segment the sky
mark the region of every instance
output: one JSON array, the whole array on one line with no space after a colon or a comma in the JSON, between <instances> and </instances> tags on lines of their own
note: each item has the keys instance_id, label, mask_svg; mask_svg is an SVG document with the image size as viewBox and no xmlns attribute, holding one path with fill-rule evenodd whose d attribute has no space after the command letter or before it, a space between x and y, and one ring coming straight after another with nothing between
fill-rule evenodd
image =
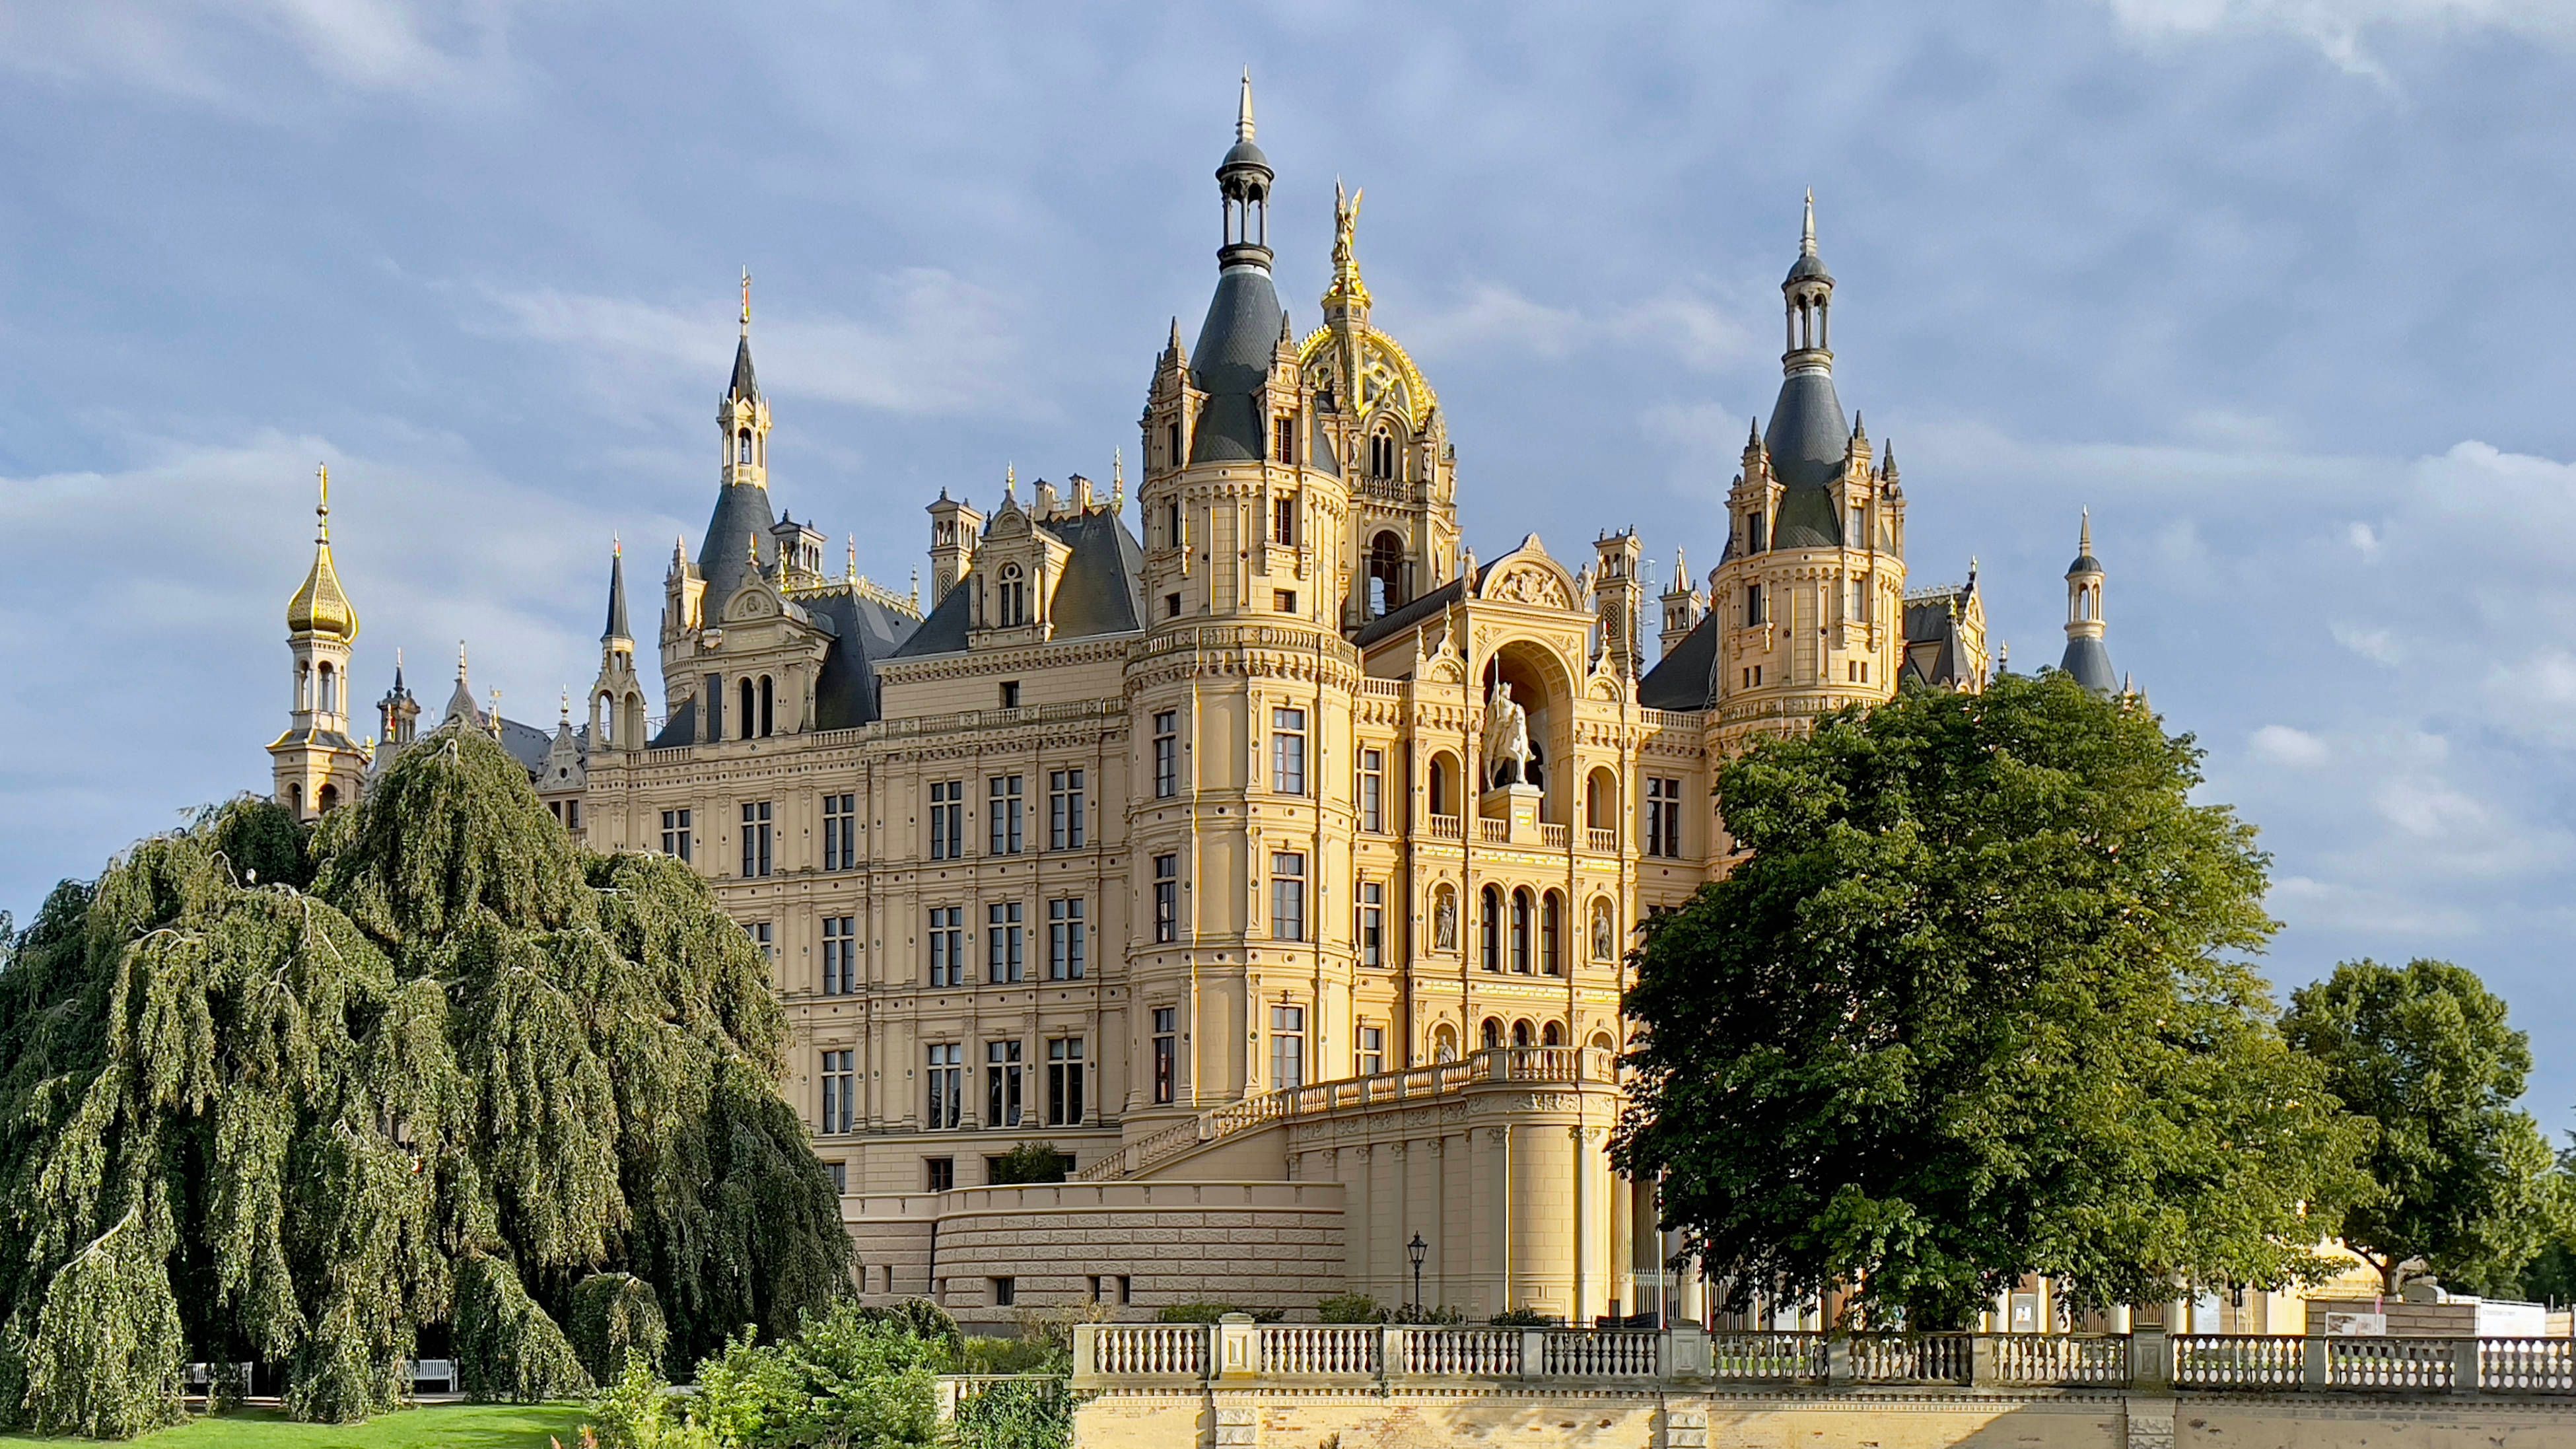
<instances>
[{"instance_id":1,"label":"sky","mask_svg":"<svg viewBox=\"0 0 2576 1449\"><path fill-rule=\"evenodd\" d=\"M1336 177L1367 190L1357 243L1381 325L1411 348L1449 412L1468 541L1490 558L1532 533L1574 560L1604 528L1639 527L1659 575L1715 563L1737 447L1778 387L1779 292L1809 187L1832 272L1840 394L1902 459L1915 583L1981 576L1992 630L2020 669L2057 659L2079 510L2092 510L2114 662L2207 751L2205 797L2241 809L2272 854L2270 975L2284 992L2352 957L2455 959L2504 992L2538 1059L2529 1104L2554 1130L2576 1126L2576 998L2564 969L2576 864L2576 282L2567 235L2576 155L2576 4L2510 0L2041 0L2019 5L1456 6L1322 0L1266 6L684 5L573 0L0 0L0 598L0 905L18 912L199 804L262 788L291 692L282 610L309 562L314 467L330 464L338 567L362 619L354 695L381 694L397 654L434 711L466 642L476 686L541 724L594 675L611 538L629 543L644 617L673 539L702 530L714 497L740 272L753 271L758 374L774 405L772 494L899 590L925 560L928 501L942 489L991 505L1003 478L1109 477L1173 318L1193 337L1214 277L1217 162L1247 65L1278 182L1272 228L1282 292L1301 331L1319 319Z\"/></svg>"}]
</instances>

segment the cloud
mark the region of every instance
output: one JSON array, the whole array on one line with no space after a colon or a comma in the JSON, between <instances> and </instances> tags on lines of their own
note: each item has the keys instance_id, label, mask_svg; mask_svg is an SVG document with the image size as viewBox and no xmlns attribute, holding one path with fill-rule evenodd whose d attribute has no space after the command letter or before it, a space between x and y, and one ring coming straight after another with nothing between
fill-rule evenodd
<instances>
[{"instance_id":1,"label":"cloud","mask_svg":"<svg viewBox=\"0 0 2576 1449\"><path fill-rule=\"evenodd\" d=\"M1022 365L1027 350L1018 329L1027 309L987 288L933 268L912 268L882 276L874 283L876 313L864 318L809 313L759 317L753 348L764 391L918 417L959 414L1045 415L1051 408ZM731 318L710 309L678 308L631 299L543 288L520 290L486 287L478 291L489 311L468 321L474 330L518 337L579 353L602 388L615 393L614 381L648 373L657 381L682 376L702 383Z\"/></svg>"},{"instance_id":2,"label":"cloud","mask_svg":"<svg viewBox=\"0 0 2576 1449\"><path fill-rule=\"evenodd\" d=\"M2331 751L2325 741L2313 734L2288 726L2275 724L2264 726L2255 731L2250 741L2252 754L2270 762L2294 768L2307 769L2325 764L2331 757Z\"/></svg>"},{"instance_id":3,"label":"cloud","mask_svg":"<svg viewBox=\"0 0 2576 1449\"><path fill-rule=\"evenodd\" d=\"M2383 665L2396 665L2404 656L2404 651L2391 630L2383 628L2368 628L2337 620L2328 626L2330 635L2338 645L2361 657Z\"/></svg>"},{"instance_id":4,"label":"cloud","mask_svg":"<svg viewBox=\"0 0 2576 1449\"><path fill-rule=\"evenodd\" d=\"M346 91L491 100L509 79L508 25L512 0L126 0L122 3L58 5L0 0L0 65L70 83L111 82L229 111L269 114L292 104L300 89L277 74L289 67Z\"/></svg>"},{"instance_id":5,"label":"cloud","mask_svg":"<svg viewBox=\"0 0 2576 1449\"><path fill-rule=\"evenodd\" d=\"M1742 361L1754 352L1752 333L1721 306L1691 291L1676 289L1593 316L1575 308L1540 304L1509 286L1476 281L1452 305L1404 328L1406 344L1427 357L1455 356L1481 351L1501 351L1538 359L1557 359L1584 349L1612 343L1646 343L1698 370L1711 371Z\"/></svg>"},{"instance_id":6,"label":"cloud","mask_svg":"<svg viewBox=\"0 0 2576 1449\"><path fill-rule=\"evenodd\" d=\"M2333 64L2354 75L2385 79L2384 67L2365 48L2365 37L2379 31L2435 32L2493 30L2554 42L2576 39L2576 14L2561 0L2106 0L2119 24L2132 36L2151 41L2202 37L2231 32L2276 32L2292 34L2314 45Z\"/></svg>"}]
</instances>

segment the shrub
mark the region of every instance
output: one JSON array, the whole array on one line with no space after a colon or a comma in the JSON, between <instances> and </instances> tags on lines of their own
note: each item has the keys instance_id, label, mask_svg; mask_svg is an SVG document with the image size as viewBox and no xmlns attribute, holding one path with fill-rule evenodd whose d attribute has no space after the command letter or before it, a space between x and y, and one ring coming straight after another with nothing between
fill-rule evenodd
<instances>
[{"instance_id":1,"label":"shrub","mask_svg":"<svg viewBox=\"0 0 2576 1449\"><path fill-rule=\"evenodd\" d=\"M664 1380L642 1353L629 1352L623 1372L593 1406L598 1442L607 1449L720 1449L713 1429L688 1421Z\"/></svg>"},{"instance_id":2,"label":"shrub","mask_svg":"<svg viewBox=\"0 0 2576 1449\"><path fill-rule=\"evenodd\" d=\"M1229 1314L1247 1313L1258 1322L1279 1322L1284 1316L1284 1311L1277 1309L1246 1310L1230 1303L1194 1301L1165 1306L1158 1312L1156 1321L1166 1323L1189 1323L1212 1324Z\"/></svg>"},{"instance_id":3,"label":"shrub","mask_svg":"<svg viewBox=\"0 0 2576 1449\"><path fill-rule=\"evenodd\" d=\"M995 1185L1043 1184L1064 1182L1068 1173L1071 1160L1050 1142L1022 1143L992 1161L990 1180Z\"/></svg>"},{"instance_id":4,"label":"shrub","mask_svg":"<svg viewBox=\"0 0 2576 1449\"><path fill-rule=\"evenodd\" d=\"M1391 1320L1390 1310L1369 1295L1360 1293L1342 1293L1329 1296L1319 1301L1318 1312L1320 1321L1327 1324L1353 1324L1384 1323Z\"/></svg>"},{"instance_id":5,"label":"shrub","mask_svg":"<svg viewBox=\"0 0 2576 1449\"><path fill-rule=\"evenodd\" d=\"M903 1328L924 1341L943 1346L952 1357L958 1352L963 1337L956 1320L941 1306L925 1298L909 1298L897 1305L862 1309L862 1317Z\"/></svg>"},{"instance_id":6,"label":"shrub","mask_svg":"<svg viewBox=\"0 0 2576 1449\"><path fill-rule=\"evenodd\" d=\"M1401 1324L1428 1326L1462 1326L1467 1320L1463 1311L1452 1306L1409 1304L1395 1310L1390 1321Z\"/></svg>"},{"instance_id":7,"label":"shrub","mask_svg":"<svg viewBox=\"0 0 2576 1449\"><path fill-rule=\"evenodd\" d=\"M1555 1326L1563 1322L1560 1315L1543 1313L1535 1309L1525 1307L1506 1310L1493 1315L1488 1321L1492 1327L1542 1327Z\"/></svg>"},{"instance_id":8,"label":"shrub","mask_svg":"<svg viewBox=\"0 0 2576 1449\"><path fill-rule=\"evenodd\" d=\"M479 1401L534 1403L590 1395L597 1387L557 1325L527 1294L514 1269L505 1260L479 1253L467 1257L458 1268L454 1333L459 1380L467 1397Z\"/></svg>"},{"instance_id":9,"label":"shrub","mask_svg":"<svg viewBox=\"0 0 2576 1449\"><path fill-rule=\"evenodd\" d=\"M948 1365L947 1348L845 1300L807 1318L796 1336L773 1347L757 1347L740 1338L700 1365L698 1392L689 1409L689 1423L709 1429L718 1446L867 1446L871 1449L934 1444L937 1440L935 1375Z\"/></svg>"},{"instance_id":10,"label":"shrub","mask_svg":"<svg viewBox=\"0 0 2576 1449\"><path fill-rule=\"evenodd\" d=\"M594 1381L604 1384L620 1377L630 1355L639 1354L658 1372L662 1369L669 1335L657 1296L649 1283L626 1273L598 1273L582 1280L573 1292L568 1338Z\"/></svg>"},{"instance_id":11,"label":"shrub","mask_svg":"<svg viewBox=\"0 0 2576 1449\"><path fill-rule=\"evenodd\" d=\"M992 1385L960 1407L955 1424L959 1449L1068 1449L1071 1443L1071 1401L1060 1380L1034 1377Z\"/></svg>"}]
</instances>

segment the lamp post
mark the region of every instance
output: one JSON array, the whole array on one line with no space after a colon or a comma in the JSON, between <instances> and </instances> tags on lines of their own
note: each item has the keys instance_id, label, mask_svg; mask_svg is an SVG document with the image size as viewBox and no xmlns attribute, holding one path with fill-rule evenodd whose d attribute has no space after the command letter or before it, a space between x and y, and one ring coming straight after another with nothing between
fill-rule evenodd
<instances>
[{"instance_id":1,"label":"lamp post","mask_svg":"<svg viewBox=\"0 0 2576 1449\"><path fill-rule=\"evenodd\" d=\"M1407 1245L1407 1251L1412 1269L1414 1281L1413 1306L1418 1316L1421 1308L1421 1275L1427 1252L1427 1245L1418 1230Z\"/></svg>"}]
</instances>

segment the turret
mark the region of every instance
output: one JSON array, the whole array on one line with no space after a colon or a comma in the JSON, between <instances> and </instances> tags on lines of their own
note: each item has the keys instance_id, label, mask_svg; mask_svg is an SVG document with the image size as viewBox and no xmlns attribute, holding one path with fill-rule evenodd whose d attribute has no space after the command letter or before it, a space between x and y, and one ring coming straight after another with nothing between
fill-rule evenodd
<instances>
[{"instance_id":1,"label":"turret","mask_svg":"<svg viewBox=\"0 0 2576 1449\"><path fill-rule=\"evenodd\" d=\"M314 817L359 796L367 763L365 752L348 737L348 666L360 623L336 573L329 537L329 479L326 465L318 469L317 529L313 562L285 611L294 679L289 728L270 745L275 798L304 818Z\"/></svg>"},{"instance_id":2,"label":"turret","mask_svg":"<svg viewBox=\"0 0 2576 1449\"><path fill-rule=\"evenodd\" d=\"M1593 582L1593 603L1602 654L1616 672L1632 677L1643 671L1639 655L1643 589L1641 575L1643 559L1641 543L1634 528L1600 536L1596 541L1597 570Z\"/></svg>"},{"instance_id":3,"label":"turret","mask_svg":"<svg viewBox=\"0 0 2576 1449\"><path fill-rule=\"evenodd\" d=\"M1659 655L1670 655L1681 642L1698 625L1706 610L1709 598L1697 589L1690 573L1685 551L1676 548L1671 584L1660 597L1662 624L1659 640Z\"/></svg>"},{"instance_id":4,"label":"turret","mask_svg":"<svg viewBox=\"0 0 2576 1449\"><path fill-rule=\"evenodd\" d=\"M2080 524L2078 555L2067 569L2067 619L2064 627L2068 640L2059 668L2093 693L2107 696L2123 693L2120 675L2114 670L2104 642L2103 592L2105 573L2094 553L2087 509Z\"/></svg>"},{"instance_id":5,"label":"turret","mask_svg":"<svg viewBox=\"0 0 2576 1449\"><path fill-rule=\"evenodd\" d=\"M968 575L986 518L967 501L951 499L944 487L938 499L927 510L931 516L930 560L932 568L931 602L935 605L961 579Z\"/></svg>"},{"instance_id":6,"label":"turret","mask_svg":"<svg viewBox=\"0 0 2576 1449\"><path fill-rule=\"evenodd\" d=\"M594 748L613 750L636 750L644 747L644 695L634 664L622 565L622 544L613 541L611 574L599 672L592 689L589 738Z\"/></svg>"}]
</instances>

